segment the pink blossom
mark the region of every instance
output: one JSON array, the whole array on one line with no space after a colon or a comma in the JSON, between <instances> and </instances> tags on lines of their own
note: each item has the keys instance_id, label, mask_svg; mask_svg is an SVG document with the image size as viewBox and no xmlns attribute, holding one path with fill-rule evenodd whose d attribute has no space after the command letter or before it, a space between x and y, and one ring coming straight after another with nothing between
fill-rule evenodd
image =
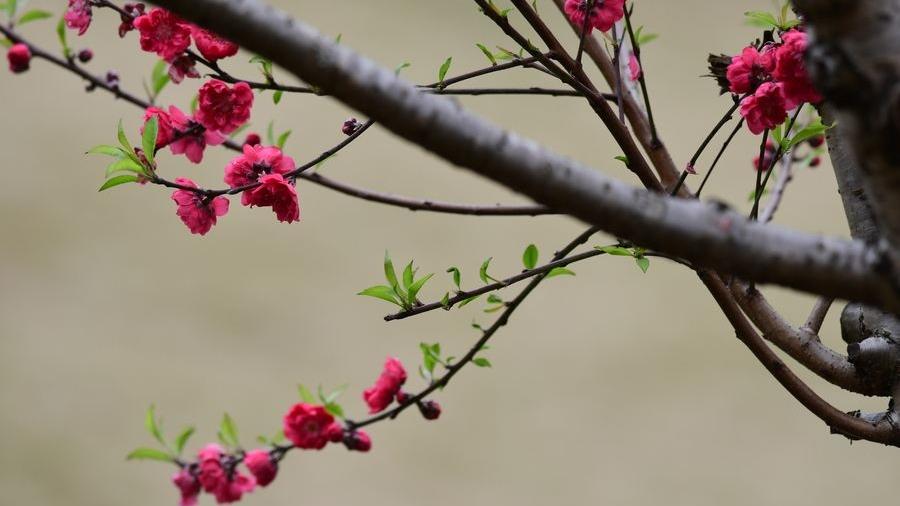
<instances>
[{"instance_id":1,"label":"pink blossom","mask_svg":"<svg viewBox=\"0 0 900 506\"><path fill-rule=\"evenodd\" d=\"M775 66L773 52L768 48L764 48L762 53L752 46L747 46L740 55L733 57L726 74L730 85L730 91L737 94L752 93L761 83L771 80L771 74Z\"/></svg>"},{"instance_id":2,"label":"pink blossom","mask_svg":"<svg viewBox=\"0 0 900 506\"><path fill-rule=\"evenodd\" d=\"M238 45L231 42L221 37L214 33L197 26L192 26L191 29L195 44L203 57L208 60L214 62L219 59L235 55L239 49Z\"/></svg>"},{"instance_id":3,"label":"pink blossom","mask_svg":"<svg viewBox=\"0 0 900 506\"><path fill-rule=\"evenodd\" d=\"M420 412L426 420L435 420L439 418L442 412L440 404L435 401L430 400L426 400L419 403L418 405Z\"/></svg>"},{"instance_id":4,"label":"pink blossom","mask_svg":"<svg viewBox=\"0 0 900 506\"><path fill-rule=\"evenodd\" d=\"M244 463L256 480L256 482L259 486L264 487L271 483L275 479L278 469L277 463L273 460L269 452L264 450L251 450L244 455Z\"/></svg>"},{"instance_id":5,"label":"pink blossom","mask_svg":"<svg viewBox=\"0 0 900 506\"><path fill-rule=\"evenodd\" d=\"M211 444L205 447L198 453L199 469L198 481L204 491L214 494L217 502L221 504L234 502L240 499L244 493L251 492L255 487L255 479L241 474L235 470L230 473L223 467L222 460L224 454L223 450L219 445Z\"/></svg>"},{"instance_id":6,"label":"pink blossom","mask_svg":"<svg viewBox=\"0 0 900 506\"><path fill-rule=\"evenodd\" d=\"M178 204L177 214L193 234L205 235L217 223L217 218L223 216L228 212L229 202L225 197L219 196L209 199L189 190L179 189L174 191L171 198ZM185 178L176 178L175 182L186 187L198 188L192 180Z\"/></svg>"},{"instance_id":7,"label":"pink blossom","mask_svg":"<svg viewBox=\"0 0 900 506\"><path fill-rule=\"evenodd\" d=\"M174 484L179 490L181 495L180 506L193 506L197 504L197 499L201 489L201 485L197 479L187 468L183 468L177 474L173 475L172 480Z\"/></svg>"},{"instance_id":8,"label":"pink blossom","mask_svg":"<svg viewBox=\"0 0 900 506\"><path fill-rule=\"evenodd\" d=\"M642 69L639 61L634 52L629 54L628 68L629 66L629 76L631 81L638 81L642 76Z\"/></svg>"},{"instance_id":9,"label":"pink blossom","mask_svg":"<svg viewBox=\"0 0 900 506\"><path fill-rule=\"evenodd\" d=\"M190 46L190 28L188 24L167 10L159 8L155 8L134 20L134 26L139 30L141 47L144 51L153 52L168 62L185 51Z\"/></svg>"},{"instance_id":10,"label":"pink blossom","mask_svg":"<svg viewBox=\"0 0 900 506\"><path fill-rule=\"evenodd\" d=\"M387 357L383 370L373 386L365 390L363 394L363 398L369 407L371 413L376 413L382 411L391 403L393 399L400 391L407 378L406 372L401 362L394 357Z\"/></svg>"},{"instance_id":11,"label":"pink blossom","mask_svg":"<svg viewBox=\"0 0 900 506\"><path fill-rule=\"evenodd\" d=\"M771 129L784 122L787 116L786 102L779 84L769 82L761 85L754 94L742 99L740 110L741 114L746 120L749 130L754 134L759 134L767 129Z\"/></svg>"},{"instance_id":12,"label":"pink blossom","mask_svg":"<svg viewBox=\"0 0 900 506\"><path fill-rule=\"evenodd\" d=\"M71 29L77 29L79 36L83 35L88 29L91 23L92 17L92 10L90 0L69 0L68 5L68 9L64 15L64 19L67 27Z\"/></svg>"},{"instance_id":13,"label":"pink blossom","mask_svg":"<svg viewBox=\"0 0 900 506\"><path fill-rule=\"evenodd\" d=\"M223 143L227 137L218 132L207 129L194 119L187 117L184 113L174 106L169 107L169 117L175 133L170 148L173 154L184 154L192 163L201 163L203 156L206 145L217 145Z\"/></svg>"},{"instance_id":14,"label":"pink blossom","mask_svg":"<svg viewBox=\"0 0 900 506\"><path fill-rule=\"evenodd\" d=\"M181 54L172 59L168 72L169 77L173 83L178 84L182 82L185 77L192 78L199 78L200 75L195 66L195 63L192 57L186 54Z\"/></svg>"},{"instance_id":15,"label":"pink blossom","mask_svg":"<svg viewBox=\"0 0 900 506\"><path fill-rule=\"evenodd\" d=\"M292 407L283 419L285 437L299 448L320 450L328 443L332 436L331 431L334 419L323 407L304 403L298 403Z\"/></svg>"},{"instance_id":16,"label":"pink blossom","mask_svg":"<svg viewBox=\"0 0 900 506\"><path fill-rule=\"evenodd\" d=\"M596 28L603 32L610 30L616 23L624 17L624 6L625 0L594 0L593 5L591 9L588 30ZM579 27L584 25L586 15L590 5L590 0L566 0L564 7L566 14L572 23Z\"/></svg>"},{"instance_id":17,"label":"pink blossom","mask_svg":"<svg viewBox=\"0 0 900 506\"><path fill-rule=\"evenodd\" d=\"M284 156L280 149L272 146L252 145L243 145L243 154L235 158L226 166L224 181L229 187L234 188L245 186L257 182L261 176L268 174L285 174L295 169L294 160L290 157ZM243 192L241 204L247 206L251 204L248 192Z\"/></svg>"},{"instance_id":18,"label":"pink blossom","mask_svg":"<svg viewBox=\"0 0 900 506\"><path fill-rule=\"evenodd\" d=\"M243 494L248 493L253 491L256 485L255 478L247 476L235 471L232 477L222 482L213 492L216 499L217 503L222 504L237 502L242 498Z\"/></svg>"},{"instance_id":19,"label":"pink blossom","mask_svg":"<svg viewBox=\"0 0 900 506\"><path fill-rule=\"evenodd\" d=\"M199 122L208 128L226 133L232 132L245 123L249 119L253 102L253 93L250 87L245 82L240 82L229 88L227 84L218 80L211 80L203 85L199 91L199 109L196 115Z\"/></svg>"},{"instance_id":20,"label":"pink blossom","mask_svg":"<svg viewBox=\"0 0 900 506\"><path fill-rule=\"evenodd\" d=\"M30 63L32 56L30 49L26 44L18 43L9 48L7 56L10 71L14 73L21 73L27 71L30 67Z\"/></svg>"},{"instance_id":21,"label":"pink blossom","mask_svg":"<svg viewBox=\"0 0 900 506\"><path fill-rule=\"evenodd\" d=\"M781 36L783 43L775 52L775 58L776 62L773 76L783 84L783 92L785 96L787 109L791 109L803 103L818 103L823 99L813 85L805 66L804 57L808 43L807 33L797 30L791 30Z\"/></svg>"},{"instance_id":22,"label":"pink blossom","mask_svg":"<svg viewBox=\"0 0 900 506\"><path fill-rule=\"evenodd\" d=\"M271 207L277 218L281 222L291 223L299 220L300 212L298 198L294 184L285 179L281 174L266 174L259 177L260 186L244 193L250 206L265 207Z\"/></svg>"}]
</instances>

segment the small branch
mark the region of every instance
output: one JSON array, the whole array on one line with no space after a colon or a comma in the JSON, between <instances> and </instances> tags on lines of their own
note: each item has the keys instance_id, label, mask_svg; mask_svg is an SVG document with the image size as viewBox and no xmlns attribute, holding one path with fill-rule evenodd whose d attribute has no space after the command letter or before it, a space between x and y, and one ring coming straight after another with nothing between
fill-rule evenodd
<instances>
[{"instance_id":1,"label":"small branch","mask_svg":"<svg viewBox=\"0 0 900 506\"><path fill-rule=\"evenodd\" d=\"M772 220L780 205L783 200L788 185L793 179L793 170L795 161L792 153L787 153L781 157L781 167L775 187L765 209L763 211L760 217L760 223L767 223Z\"/></svg>"},{"instance_id":2,"label":"small branch","mask_svg":"<svg viewBox=\"0 0 900 506\"><path fill-rule=\"evenodd\" d=\"M697 162L702 154L723 126L733 119L733 115L739 106L739 102L736 101L733 105L723 116L707 135L690 160L686 169L683 170L676 186L670 193L673 196L678 194L684 183L687 177L695 168Z\"/></svg>"},{"instance_id":3,"label":"small branch","mask_svg":"<svg viewBox=\"0 0 900 506\"><path fill-rule=\"evenodd\" d=\"M834 299L825 297L820 297L816 302L811 312L801 330L806 331L812 334L818 334L821 329L828 312L834 301Z\"/></svg>"},{"instance_id":4,"label":"small branch","mask_svg":"<svg viewBox=\"0 0 900 506\"><path fill-rule=\"evenodd\" d=\"M713 173L716 167L724 154L737 134L741 129L744 123L744 119L742 117L741 119L723 143L709 169L703 179L695 195L695 198L699 199L702 192Z\"/></svg>"},{"instance_id":5,"label":"small branch","mask_svg":"<svg viewBox=\"0 0 900 506\"><path fill-rule=\"evenodd\" d=\"M646 81L646 73L641 56L641 48L634 32L631 20L632 12L626 8L624 12L625 16L626 27L631 43L632 49L641 71L639 77L639 82L641 87L643 98L651 133L653 145L660 145L658 134L653 115L651 102Z\"/></svg>"},{"instance_id":6,"label":"small branch","mask_svg":"<svg viewBox=\"0 0 900 506\"><path fill-rule=\"evenodd\" d=\"M455 305L468 299L505 288L530 278L548 273L555 268L562 267L604 254L606 253L597 249L574 256L560 259L530 270L526 270L519 274L480 288L468 291L459 291L455 296L450 298L446 305L441 302L437 302L421 305L409 310L385 316L384 321L390 321L401 320L438 309L450 309Z\"/></svg>"}]
</instances>

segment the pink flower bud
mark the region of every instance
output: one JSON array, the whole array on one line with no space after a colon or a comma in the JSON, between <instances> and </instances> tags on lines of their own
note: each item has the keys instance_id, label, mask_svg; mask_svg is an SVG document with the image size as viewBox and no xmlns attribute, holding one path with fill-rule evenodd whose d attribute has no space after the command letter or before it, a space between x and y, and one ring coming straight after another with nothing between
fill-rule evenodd
<instances>
[{"instance_id":1,"label":"pink flower bud","mask_svg":"<svg viewBox=\"0 0 900 506\"><path fill-rule=\"evenodd\" d=\"M258 485L262 487L266 486L274 480L277 474L278 468L277 463L272 458L269 452L264 450L253 450L246 453L244 459L244 463L250 472L255 478Z\"/></svg>"},{"instance_id":2,"label":"pink flower bud","mask_svg":"<svg viewBox=\"0 0 900 506\"><path fill-rule=\"evenodd\" d=\"M424 401L421 401L418 405L420 411L424 418L428 420L435 420L439 418L441 414L441 408L440 404L435 401L428 400Z\"/></svg>"},{"instance_id":3,"label":"pink flower bud","mask_svg":"<svg viewBox=\"0 0 900 506\"><path fill-rule=\"evenodd\" d=\"M371 448L371 440L367 433L360 430L350 431L345 433L343 440L344 445L351 451L368 452Z\"/></svg>"},{"instance_id":4,"label":"pink flower bud","mask_svg":"<svg viewBox=\"0 0 900 506\"><path fill-rule=\"evenodd\" d=\"M19 43L12 46L7 53L10 71L18 74L29 70L32 53L27 45Z\"/></svg>"},{"instance_id":5,"label":"pink flower bud","mask_svg":"<svg viewBox=\"0 0 900 506\"><path fill-rule=\"evenodd\" d=\"M93 53L92 50L86 48L78 52L77 56L78 60L82 63L87 63L91 61L93 57Z\"/></svg>"}]
</instances>

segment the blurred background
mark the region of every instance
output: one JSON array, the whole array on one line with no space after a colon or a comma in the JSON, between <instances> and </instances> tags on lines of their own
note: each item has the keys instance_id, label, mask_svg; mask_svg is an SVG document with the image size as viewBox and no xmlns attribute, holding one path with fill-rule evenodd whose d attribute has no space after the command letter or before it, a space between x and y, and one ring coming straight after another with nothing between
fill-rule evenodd
<instances>
[{"instance_id":1,"label":"blurred background","mask_svg":"<svg viewBox=\"0 0 900 506\"><path fill-rule=\"evenodd\" d=\"M343 404L352 416L364 416L360 392L374 380L386 355L399 356L411 372L410 388L423 384L414 374L420 341L440 342L449 354L459 355L478 337L470 322L490 323L482 301L460 310L391 323L381 321L390 305L353 294L382 280L381 258L387 248L399 266L414 258L423 273L437 273L422 295L437 300L452 286L446 267L462 267L464 288L478 286L478 265L490 256L495 277L519 271L523 247L534 242L545 259L584 228L567 218L472 218L420 213L370 204L301 182L302 222L280 225L267 209L247 210L232 201L232 210L207 237L192 236L177 218L168 190L132 185L97 194L106 160L82 155L92 145L113 142L117 119L136 137L141 112L100 92L85 93L82 81L39 60L28 73L0 77L0 158L4 181L0 188L0 485L6 504L87 505L110 504L165 505L178 501L169 466L123 460L131 449L152 444L141 420L148 405L156 403L170 437L188 423L199 428L189 452L212 440L224 410L234 416L245 444L278 430L282 414L297 399L296 384L350 385ZM374 428L371 454L350 453L335 445L319 453L294 453L285 460L275 485L246 497L246 504L589 504L678 505L840 504L878 501L894 490L897 450L837 438L785 393L741 344L694 274L657 259L644 276L629 259L603 257L574 267L578 277L551 279L528 300L487 352L495 367L467 370L437 397L445 409L439 422L426 422L415 412ZM708 52L737 53L757 32L742 23L744 10L773 8L767 0L734 2L641 0L636 21L661 38L645 47L645 66L660 130L681 166L730 103L704 75ZM452 55L451 76L486 65L475 44L513 46L470 2L392 0L339 2L278 0L275 4L388 67L411 63L402 75L418 83L433 82L442 61ZM380 191L470 203L523 202L521 198L405 144L376 127L320 170L337 179ZM461 103L488 118L625 181L636 182L613 158L620 154L597 119L579 99L472 97ZM340 125L352 112L327 98L287 95L276 110L266 92L257 98L251 129L262 133L271 118L277 130L293 129L286 151L299 161L309 159L341 140ZM848 235L833 177L827 166L798 172L776 222L816 233ZM91 47L97 56L87 67L100 75L113 68L122 75L122 86L138 94L153 65L154 56L139 51L135 32L118 39L116 16L99 10L87 35L68 34L73 49ZM754 140L742 133L706 194L744 208L753 182ZM199 167L167 152L160 157L161 173L218 187L231 152L211 148ZM770 288L766 291L793 323L803 323L814 298ZM883 409L881 400L858 399L811 378L812 384L842 409ZM557 85L539 73L519 70L466 85ZM187 109L198 80L166 88L159 102ZM57 51L52 19L23 26L24 35ZM550 2L538 0L539 9L573 48L577 43ZM244 53L223 63L234 74L258 78ZM827 343L840 348L836 308L822 333ZM66 3L34 0L29 6L61 13ZM613 239L598 236L591 244L609 244Z\"/></svg>"}]
</instances>

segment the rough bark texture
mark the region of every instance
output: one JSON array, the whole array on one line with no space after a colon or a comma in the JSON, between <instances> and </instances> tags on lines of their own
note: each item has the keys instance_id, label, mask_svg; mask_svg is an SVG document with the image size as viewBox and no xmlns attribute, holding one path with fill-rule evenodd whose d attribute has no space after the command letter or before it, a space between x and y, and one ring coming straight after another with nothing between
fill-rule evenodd
<instances>
[{"instance_id":1,"label":"rough bark texture","mask_svg":"<svg viewBox=\"0 0 900 506\"><path fill-rule=\"evenodd\" d=\"M458 165L470 169L553 208L559 209L643 246L679 256L700 264L756 281L776 283L811 292L868 302L900 312L900 301L891 266L883 254L861 244L795 232L751 222L721 205L665 198L618 182L477 118L445 98L423 94L387 70L324 37L311 28L255 0L159 0L155 2L216 31L247 48L267 56L302 79L329 91L335 98L372 117L388 129Z\"/></svg>"}]
</instances>

